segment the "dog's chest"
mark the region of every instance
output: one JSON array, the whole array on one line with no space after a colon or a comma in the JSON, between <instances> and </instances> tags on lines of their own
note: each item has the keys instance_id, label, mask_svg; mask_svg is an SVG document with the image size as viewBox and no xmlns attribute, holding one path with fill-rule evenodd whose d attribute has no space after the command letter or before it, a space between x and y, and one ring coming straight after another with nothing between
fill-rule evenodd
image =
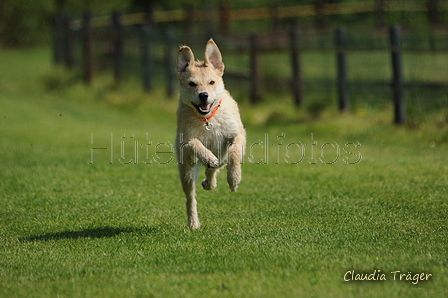
<instances>
[{"instance_id":1,"label":"dog's chest","mask_svg":"<svg viewBox=\"0 0 448 298\"><path fill-rule=\"evenodd\" d=\"M212 119L205 123L202 128L202 132L199 138L201 142L204 146L210 150L215 153L219 150L226 148L234 141L234 139L238 132L236 124L231 119L227 119L227 121L224 121L218 118L216 119Z\"/></svg>"},{"instance_id":2,"label":"dog's chest","mask_svg":"<svg viewBox=\"0 0 448 298\"><path fill-rule=\"evenodd\" d=\"M214 124L211 129L208 129L204 128L204 130L199 139L204 146L214 152L221 149L224 145L225 147L227 143L232 142L233 136L229 135L227 131L223 130L221 126Z\"/></svg>"}]
</instances>

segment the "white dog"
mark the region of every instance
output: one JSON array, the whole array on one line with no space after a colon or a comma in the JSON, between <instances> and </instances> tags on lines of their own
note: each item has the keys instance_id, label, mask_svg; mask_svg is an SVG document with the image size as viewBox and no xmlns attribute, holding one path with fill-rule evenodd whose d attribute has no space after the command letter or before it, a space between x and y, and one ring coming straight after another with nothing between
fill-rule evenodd
<instances>
[{"instance_id":1,"label":"white dog","mask_svg":"<svg viewBox=\"0 0 448 298\"><path fill-rule=\"evenodd\" d=\"M180 178L186 197L188 224L191 229L196 229L200 227L197 210L196 191L196 183L201 163L205 166L205 178L202 182L202 187L207 190L213 190L217 185L216 175L223 166L227 166L227 180L231 190L235 192L241 180L241 167L246 141L246 134L240 116L237 104L225 88L223 80L224 67L221 54L214 41L210 39L206 44L204 61L195 61L192 50L187 45L180 48L177 60L177 73L180 83L180 95L177 113L177 129L176 146Z\"/></svg>"}]
</instances>

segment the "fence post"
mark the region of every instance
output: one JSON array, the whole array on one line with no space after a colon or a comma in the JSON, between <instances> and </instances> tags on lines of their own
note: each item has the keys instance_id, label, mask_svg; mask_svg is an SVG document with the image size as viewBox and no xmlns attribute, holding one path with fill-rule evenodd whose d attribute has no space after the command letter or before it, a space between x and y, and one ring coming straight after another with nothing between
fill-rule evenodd
<instances>
[{"instance_id":1,"label":"fence post","mask_svg":"<svg viewBox=\"0 0 448 298\"><path fill-rule=\"evenodd\" d=\"M149 43L151 32L151 25L149 23L141 25L141 50L142 66L142 70L143 88L145 92L149 92L152 88L152 62Z\"/></svg>"},{"instance_id":2,"label":"fence post","mask_svg":"<svg viewBox=\"0 0 448 298\"><path fill-rule=\"evenodd\" d=\"M251 79L251 104L255 104L259 102L261 98L260 90L261 86L260 81L260 71L259 67L258 46L258 37L255 33L250 36L250 57Z\"/></svg>"},{"instance_id":3,"label":"fence post","mask_svg":"<svg viewBox=\"0 0 448 298\"><path fill-rule=\"evenodd\" d=\"M428 0L427 5L429 21L432 26L435 26L440 25L441 21L441 12L440 1L438 0Z\"/></svg>"},{"instance_id":4,"label":"fence post","mask_svg":"<svg viewBox=\"0 0 448 298\"><path fill-rule=\"evenodd\" d=\"M327 0L315 0L316 20L316 25L319 30L323 30L327 28L328 27L328 23L327 16L325 12L325 11Z\"/></svg>"},{"instance_id":5,"label":"fence post","mask_svg":"<svg viewBox=\"0 0 448 298\"><path fill-rule=\"evenodd\" d=\"M186 16L184 24L184 32L186 40L191 41L194 35L194 34L195 12L195 7L191 4L187 4L185 7L185 14Z\"/></svg>"},{"instance_id":6,"label":"fence post","mask_svg":"<svg viewBox=\"0 0 448 298\"><path fill-rule=\"evenodd\" d=\"M230 33L230 10L227 2L221 1L219 6L220 8L220 30L222 35L226 35Z\"/></svg>"},{"instance_id":7,"label":"fence post","mask_svg":"<svg viewBox=\"0 0 448 298\"><path fill-rule=\"evenodd\" d=\"M291 58L292 66L292 78L291 83L292 91L294 98L295 105L298 107L302 104L303 98L303 80L301 63L300 40L300 29L298 25L294 24L295 25L291 26L290 33Z\"/></svg>"},{"instance_id":8,"label":"fence post","mask_svg":"<svg viewBox=\"0 0 448 298\"><path fill-rule=\"evenodd\" d=\"M277 2L275 2L271 7L272 28L272 31L275 32L279 32L281 28L280 9L280 4Z\"/></svg>"},{"instance_id":9,"label":"fence post","mask_svg":"<svg viewBox=\"0 0 448 298\"><path fill-rule=\"evenodd\" d=\"M123 70L123 52L122 25L121 21L122 15L120 11L114 11L112 15L112 36L113 56L114 74L115 82L118 83L122 80Z\"/></svg>"},{"instance_id":10,"label":"fence post","mask_svg":"<svg viewBox=\"0 0 448 298\"><path fill-rule=\"evenodd\" d=\"M337 74L337 84L339 103L339 108L340 112L345 112L349 110L349 105L348 82L347 62L346 45L346 30L342 27L338 27L336 30L336 37L335 42L336 46Z\"/></svg>"},{"instance_id":11,"label":"fence post","mask_svg":"<svg viewBox=\"0 0 448 298\"><path fill-rule=\"evenodd\" d=\"M57 12L53 19L54 29L53 59L55 64L60 64L63 62L64 58L64 40L63 13L61 12Z\"/></svg>"},{"instance_id":12,"label":"fence post","mask_svg":"<svg viewBox=\"0 0 448 298\"><path fill-rule=\"evenodd\" d=\"M404 124L405 122L406 112L404 96L404 76L402 56L401 49L401 28L399 25L395 25L390 28L390 37L391 55L392 61L393 79L392 86L393 84L394 102L394 124Z\"/></svg>"},{"instance_id":13,"label":"fence post","mask_svg":"<svg viewBox=\"0 0 448 298\"><path fill-rule=\"evenodd\" d=\"M82 35L83 47L83 54L84 82L89 85L92 83L93 75L93 59L92 36L92 30L91 25L92 13L90 10L85 12L83 16L82 27L82 31L83 37Z\"/></svg>"},{"instance_id":14,"label":"fence post","mask_svg":"<svg viewBox=\"0 0 448 298\"><path fill-rule=\"evenodd\" d=\"M74 65L74 61L73 40L73 31L71 28L71 19L69 15L67 14L63 14L62 20L63 26L63 36L64 34L63 43L63 53L64 61L65 65L69 68L72 68Z\"/></svg>"},{"instance_id":15,"label":"fence post","mask_svg":"<svg viewBox=\"0 0 448 298\"><path fill-rule=\"evenodd\" d=\"M166 35L166 44L167 48L166 55L166 62L167 68L166 66L167 74L167 93L170 98L174 97L176 83L175 68L175 58L176 60L175 53L174 36L174 32L172 28L169 27L165 30L167 30Z\"/></svg>"},{"instance_id":16,"label":"fence post","mask_svg":"<svg viewBox=\"0 0 448 298\"><path fill-rule=\"evenodd\" d=\"M375 0L376 20L376 26L381 29L386 27L386 0Z\"/></svg>"}]
</instances>

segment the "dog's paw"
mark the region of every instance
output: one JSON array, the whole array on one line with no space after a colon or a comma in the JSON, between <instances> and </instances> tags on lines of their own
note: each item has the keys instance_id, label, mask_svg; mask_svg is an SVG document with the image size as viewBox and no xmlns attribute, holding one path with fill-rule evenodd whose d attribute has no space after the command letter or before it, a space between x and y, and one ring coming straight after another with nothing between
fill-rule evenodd
<instances>
[{"instance_id":1,"label":"dog's paw","mask_svg":"<svg viewBox=\"0 0 448 298\"><path fill-rule=\"evenodd\" d=\"M227 179L229 187L232 192L235 192L238 188L239 182L242 180L239 178L235 177L231 175L228 175Z\"/></svg>"},{"instance_id":2,"label":"dog's paw","mask_svg":"<svg viewBox=\"0 0 448 298\"><path fill-rule=\"evenodd\" d=\"M191 230L195 230L199 229L201 225L200 225L199 221L190 221L189 223L189 227Z\"/></svg>"},{"instance_id":3,"label":"dog's paw","mask_svg":"<svg viewBox=\"0 0 448 298\"><path fill-rule=\"evenodd\" d=\"M202 180L201 184L204 190L211 190L217 187L216 183L211 183L209 180L205 179L203 180Z\"/></svg>"},{"instance_id":4,"label":"dog's paw","mask_svg":"<svg viewBox=\"0 0 448 298\"><path fill-rule=\"evenodd\" d=\"M207 167L210 168L215 168L219 167L219 160L216 158L211 160L207 163Z\"/></svg>"}]
</instances>

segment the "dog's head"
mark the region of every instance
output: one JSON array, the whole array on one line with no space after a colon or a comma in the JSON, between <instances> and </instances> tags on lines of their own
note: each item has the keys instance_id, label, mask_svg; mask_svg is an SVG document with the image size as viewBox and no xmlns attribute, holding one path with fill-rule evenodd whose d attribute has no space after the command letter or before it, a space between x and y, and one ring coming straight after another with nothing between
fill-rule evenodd
<instances>
[{"instance_id":1,"label":"dog's head","mask_svg":"<svg viewBox=\"0 0 448 298\"><path fill-rule=\"evenodd\" d=\"M217 46L211 38L206 44L204 61L195 61L192 50L186 46L181 47L178 54L177 63L177 75L181 84L180 93L180 98L183 103L197 110L199 114L205 116L212 112L214 106L218 105L224 91L224 85L222 77L224 72L224 66L221 54Z\"/></svg>"}]
</instances>

